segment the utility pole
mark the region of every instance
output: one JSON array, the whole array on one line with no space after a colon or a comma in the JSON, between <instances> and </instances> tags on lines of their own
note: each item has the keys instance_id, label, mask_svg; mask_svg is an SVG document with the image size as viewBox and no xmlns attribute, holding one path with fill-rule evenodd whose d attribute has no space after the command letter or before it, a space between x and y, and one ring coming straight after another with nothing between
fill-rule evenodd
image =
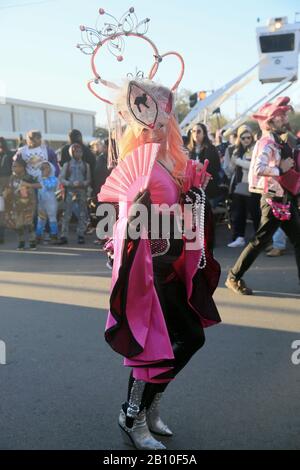
<instances>
[{"instance_id":1,"label":"utility pole","mask_svg":"<svg viewBox=\"0 0 300 470\"><path fill-rule=\"evenodd\" d=\"M238 95L236 94L234 99L235 101L235 118L239 117L238 116Z\"/></svg>"}]
</instances>

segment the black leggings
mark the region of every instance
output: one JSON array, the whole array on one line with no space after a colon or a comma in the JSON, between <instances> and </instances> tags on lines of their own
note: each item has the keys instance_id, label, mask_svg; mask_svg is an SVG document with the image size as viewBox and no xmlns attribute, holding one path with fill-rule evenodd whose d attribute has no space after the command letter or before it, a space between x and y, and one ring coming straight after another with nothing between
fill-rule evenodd
<instances>
[{"instance_id":1,"label":"black leggings","mask_svg":"<svg viewBox=\"0 0 300 470\"><path fill-rule=\"evenodd\" d=\"M155 278L155 286L162 308L167 327L175 358L173 371L174 377L180 372L189 361L196 351L200 349L205 343L205 338L204 331L199 318L192 308L187 304L187 296L185 286L180 280L176 279L164 284L164 280L167 271L163 269L159 270L154 270ZM155 395L164 391L169 383L147 383L144 392L140 409L149 408ZM131 372L129 380L128 393L128 400L129 402L130 392L134 379Z\"/></svg>"},{"instance_id":2,"label":"black leggings","mask_svg":"<svg viewBox=\"0 0 300 470\"><path fill-rule=\"evenodd\" d=\"M264 194L261 199L261 218L260 225L255 235L242 252L235 264L230 271L230 275L237 279L241 279L245 273L251 266L264 248L272 241L272 237L276 230L281 227L288 237L294 247L299 279L300 281L300 217L295 198L291 203L291 216L290 220L284 221L279 220L273 215L271 207L266 200L267 198Z\"/></svg>"},{"instance_id":3,"label":"black leggings","mask_svg":"<svg viewBox=\"0 0 300 470\"><path fill-rule=\"evenodd\" d=\"M243 237L245 236L247 217L249 211L252 219L255 233L259 226L261 216L260 205L260 194L252 193L249 196L237 194L233 195L232 205L233 233L233 237L234 241L237 237Z\"/></svg>"}]
</instances>

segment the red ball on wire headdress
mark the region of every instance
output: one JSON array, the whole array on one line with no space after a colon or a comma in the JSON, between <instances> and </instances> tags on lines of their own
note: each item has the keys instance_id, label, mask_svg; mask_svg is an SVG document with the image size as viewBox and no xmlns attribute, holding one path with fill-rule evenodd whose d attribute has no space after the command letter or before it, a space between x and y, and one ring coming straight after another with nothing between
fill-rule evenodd
<instances>
[{"instance_id":1,"label":"red ball on wire headdress","mask_svg":"<svg viewBox=\"0 0 300 470\"><path fill-rule=\"evenodd\" d=\"M156 127L156 123L164 122L173 110L173 97L172 93L176 90L180 83L184 74L184 62L182 57L178 52L172 51L160 55L155 43L146 36L148 30L149 18L139 21L132 6L119 20L106 12L103 8L99 8L99 15L95 29L81 25L82 43L76 46L86 54L91 55L91 66L94 78L89 81L87 86L94 96L107 104L116 105L120 114L130 124L135 122L142 126L152 129ZM95 61L98 55L105 45L120 63L123 59L126 37L133 37L142 40L150 46L153 52L154 62L146 79L138 79L129 81L126 85L125 89L102 77L98 72ZM156 74L162 60L169 56L174 56L180 60L180 73L174 85L169 89L156 84L152 81ZM121 91L115 104L94 90L94 84L101 84L112 89ZM109 18L109 22L104 24L102 29L98 27L99 19L105 15Z\"/></svg>"}]
</instances>

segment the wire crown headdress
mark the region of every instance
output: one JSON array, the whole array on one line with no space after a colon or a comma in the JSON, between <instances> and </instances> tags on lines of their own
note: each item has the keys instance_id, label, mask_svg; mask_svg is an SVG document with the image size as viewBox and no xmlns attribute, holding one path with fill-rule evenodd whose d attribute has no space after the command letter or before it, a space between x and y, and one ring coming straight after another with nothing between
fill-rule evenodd
<instances>
[{"instance_id":1,"label":"wire crown headdress","mask_svg":"<svg viewBox=\"0 0 300 470\"><path fill-rule=\"evenodd\" d=\"M123 61L123 56L125 48L125 37L133 37L142 39L150 45L153 51L154 58L154 62L147 77L151 81L157 73L159 65L165 57L173 55L179 59L181 67L179 76L175 83L171 88L171 91L175 91L181 81L184 74L184 62L182 57L178 52L172 51L162 54L160 54L154 42L146 36L150 21L149 17L139 22L135 12L135 8L131 7L119 19L108 13L102 8L99 9L99 15L94 29L84 25L80 25L82 43L76 45L84 54L91 55L91 65L94 78L90 80L87 85L90 91L99 99L104 102L112 105L112 102L98 94L93 88L93 84L100 84L113 89L120 89L116 84L105 79L98 73L95 62L96 57L100 50L106 45L109 51L119 62ZM106 15L109 19L102 28L99 27L100 19ZM137 76L135 79L142 78Z\"/></svg>"}]
</instances>

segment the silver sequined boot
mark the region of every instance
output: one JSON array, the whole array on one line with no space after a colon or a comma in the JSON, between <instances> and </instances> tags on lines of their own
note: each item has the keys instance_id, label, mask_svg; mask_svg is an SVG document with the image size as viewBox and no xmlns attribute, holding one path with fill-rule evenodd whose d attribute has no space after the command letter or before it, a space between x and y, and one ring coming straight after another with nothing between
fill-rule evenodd
<instances>
[{"instance_id":1,"label":"silver sequined boot","mask_svg":"<svg viewBox=\"0 0 300 470\"><path fill-rule=\"evenodd\" d=\"M123 405L119 417L119 425L125 442L132 445L139 450L162 450L167 448L153 437L149 430L146 419L146 411L144 410L140 411L140 408L146 383L140 380L134 380L133 384L131 388L129 402Z\"/></svg>"},{"instance_id":2,"label":"silver sequined boot","mask_svg":"<svg viewBox=\"0 0 300 470\"><path fill-rule=\"evenodd\" d=\"M159 408L160 402L162 395L162 393L157 393L154 398L151 404L151 405L147 411L146 418L147 416L147 423L151 432L158 434L162 436L171 436L174 434L173 433L169 428L162 420L160 417Z\"/></svg>"},{"instance_id":3,"label":"silver sequined boot","mask_svg":"<svg viewBox=\"0 0 300 470\"><path fill-rule=\"evenodd\" d=\"M149 430L146 420L146 413L144 409L139 415L134 419L133 424L130 428L126 426L126 415L122 408L119 417L119 423L124 441L127 444L133 445L136 449L143 450L163 450L167 448L160 442L156 440L152 435Z\"/></svg>"}]
</instances>

